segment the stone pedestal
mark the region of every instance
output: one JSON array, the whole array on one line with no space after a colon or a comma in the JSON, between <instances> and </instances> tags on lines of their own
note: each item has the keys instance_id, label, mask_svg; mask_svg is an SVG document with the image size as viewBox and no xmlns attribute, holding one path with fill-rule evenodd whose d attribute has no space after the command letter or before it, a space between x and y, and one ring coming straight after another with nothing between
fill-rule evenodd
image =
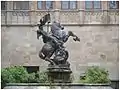
<instances>
[{"instance_id":1,"label":"stone pedestal","mask_svg":"<svg viewBox=\"0 0 120 90\"><path fill-rule=\"evenodd\" d=\"M47 74L48 72L48 77L51 82L54 83L71 83L71 77L70 77L72 72L69 67L61 66L54 66L52 65L48 67L48 71Z\"/></svg>"}]
</instances>

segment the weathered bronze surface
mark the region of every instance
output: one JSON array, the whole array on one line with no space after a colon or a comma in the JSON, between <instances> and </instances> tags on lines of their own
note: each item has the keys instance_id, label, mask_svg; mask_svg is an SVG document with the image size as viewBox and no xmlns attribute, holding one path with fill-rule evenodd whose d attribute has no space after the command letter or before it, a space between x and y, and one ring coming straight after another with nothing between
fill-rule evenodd
<instances>
[{"instance_id":1,"label":"weathered bronze surface","mask_svg":"<svg viewBox=\"0 0 120 90\"><path fill-rule=\"evenodd\" d=\"M65 48L64 45L65 41L66 43L68 39L71 35L72 36L74 41L80 41L80 40L72 31L68 31L67 34L64 30L64 27L58 22L54 21L51 26L51 30L50 32L46 32L44 29L43 31L43 27L46 23L49 24L50 22L50 14L46 14L43 18L40 19L40 24L38 24L39 30L37 30L37 38L38 40L41 35L44 43L45 43L40 52L39 51L39 56L40 58L49 62L51 63L48 66L48 76L53 79L54 79L53 82L71 82L68 80L70 77L70 73L72 73L72 71L70 69L70 65L68 61L67 60L69 56L68 52ZM50 30L46 30L48 31Z\"/></svg>"}]
</instances>

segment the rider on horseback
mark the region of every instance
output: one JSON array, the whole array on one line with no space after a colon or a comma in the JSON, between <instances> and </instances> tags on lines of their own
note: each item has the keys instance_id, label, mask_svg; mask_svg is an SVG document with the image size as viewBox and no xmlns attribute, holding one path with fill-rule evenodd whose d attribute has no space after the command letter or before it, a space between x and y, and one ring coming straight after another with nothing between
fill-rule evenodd
<instances>
[{"instance_id":1,"label":"rider on horseback","mask_svg":"<svg viewBox=\"0 0 120 90\"><path fill-rule=\"evenodd\" d=\"M59 23L55 21L54 21L52 25L51 26L51 30L52 36L57 37L55 38L61 41L66 42L69 36L67 33L67 30L65 33L64 28L60 23Z\"/></svg>"},{"instance_id":2,"label":"rider on horseback","mask_svg":"<svg viewBox=\"0 0 120 90\"><path fill-rule=\"evenodd\" d=\"M68 53L65 49L63 45L68 39L70 35L71 36L74 38L72 39L76 41L80 41L80 40L77 36L73 34L74 33L70 31L66 32L68 31L65 32L63 29L65 28L59 23L54 21L51 26L51 32L50 34L46 32L43 30L43 26L45 25L48 20L49 22L50 15L48 14L46 15L41 19L40 20L40 24L38 24L39 28L39 30L37 30L37 36L38 40L39 38L42 34L43 42L46 44L41 48L43 49L39 52L39 56L40 58L50 62L52 64L57 64L57 65L62 62L62 64L65 64L68 57ZM53 59L50 59L50 58L53 54L55 55Z\"/></svg>"}]
</instances>

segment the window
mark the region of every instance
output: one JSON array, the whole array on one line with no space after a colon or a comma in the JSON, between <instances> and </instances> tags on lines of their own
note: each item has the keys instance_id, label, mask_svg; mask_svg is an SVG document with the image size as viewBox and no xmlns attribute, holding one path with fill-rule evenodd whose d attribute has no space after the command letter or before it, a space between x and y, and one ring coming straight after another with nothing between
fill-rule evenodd
<instances>
[{"instance_id":1,"label":"window","mask_svg":"<svg viewBox=\"0 0 120 90\"><path fill-rule=\"evenodd\" d=\"M85 8L88 9L92 9L92 5L93 7L92 2L93 1L85 1Z\"/></svg>"},{"instance_id":2,"label":"window","mask_svg":"<svg viewBox=\"0 0 120 90\"><path fill-rule=\"evenodd\" d=\"M53 6L51 1L46 1L46 9L51 9Z\"/></svg>"},{"instance_id":3,"label":"window","mask_svg":"<svg viewBox=\"0 0 120 90\"><path fill-rule=\"evenodd\" d=\"M53 9L53 1L38 1L37 4L38 9L44 9L42 10L47 9Z\"/></svg>"},{"instance_id":4,"label":"window","mask_svg":"<svg viewBox=\"0 0 120 90\"><path fill-rule=\"evenodd\" d=\"M62 1L62 9L69 9L69 1Z\"/></svg>"},{"instance_id":5,"label":"window","mask_svg":"<svg viewBox=\"0 0 120 90\"><path fill-rule=\"evenodd\" d=\"M6 10L6 1L1 1L1 10Z\"/></svg>"},{"instance_id":6,"label":"window","mask_svg":"<svg viewBox=\"0 0 120 90\"><path fill-rule=\"evenodd\" d=\"M77 7L77 2L75 1L61 1L61 8L64 9L76 9Z\"/></svg>"},{"instance_id":7,"label":"window","mask_svg":"<svg viewBox=\"0 0 120 90\"><path fill-rule=\"evenodd\" d=\"M29 1L13 1L13 9L16 10L29 10Z\"/></svg>"},{"instance_id":8,"label":"window","mask_svg":"<svg viewBox=\"0 0 120 90\"><path fill-rule=\"evenodd\" d=\"M42 1L38 1L37 3L38 9L42 9Z\"/></svg>"},{"instance_id":9,"label":"window","mask_svg":"<svg viewBox=\"0 0 120 90\"><path fill-rule=\"evenodd\" d=\"M109 1L109 8L112 9L119 9L119 1Z\"/></svg>"},{"instance_id":10,"label":"window","mask_svg":"<svg viewBox=\"0 0 120 90\"><path fill-rule=\"evenodd\" d=\"M85 8L88 9L100 9L101 7L101 2L99 1L85 1Z\"/></svg>"},{"instance_id":11,"label":"window","mask_svg":"<svg viewBox=\"0 0 120 90\"><path fill-rule=\"evenodd\" d=\"M24 66L22 67L26 68L27 72L30 73L37 73L39 70L39 66Z\"/></svg>"}]
</instances>

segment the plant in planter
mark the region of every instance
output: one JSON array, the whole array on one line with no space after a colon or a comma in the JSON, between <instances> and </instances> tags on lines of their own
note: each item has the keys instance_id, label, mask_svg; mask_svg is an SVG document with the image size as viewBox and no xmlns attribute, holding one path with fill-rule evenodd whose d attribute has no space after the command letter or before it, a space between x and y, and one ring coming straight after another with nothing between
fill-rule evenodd
<instances>
[{"instance_id":1,"label":"plant in planter","mask_svg":"<svg viewBox=\"0 0 120 90\"><path fill-rule=\"evenodd\" d=\"M106 69L100 68L97 66L93 66L89 68L88 68L86 72L85 71L85 75L80 77L80 82L83 83L94 83L92 84L100 83L104 84L105 83L110 83L110 79L108 77L109 73L108 75L108 71L104 70Z\"/></svg>"},{"instance_id":2,"label":"plant in planter","mask_svg":"<svg viewBox=\"0 0 120 90\"><path fill-rule=\"evenodd\" d=\"M38 83L48 83L49 82L48 77L46 72L37 72L36 75L36 79Z\"/></svg>"},{"instance_id":3,"label":"plant in planter","mask_svg":"<svg viewBox=\"0 0 120 90\"><path fill-rule=\"evenodd\" d=\"M1 76L2 86L5 87L3 86L7 83L22 83L27 82L28 78L28 73L24 67L20 66L14 66L6 68L5 68L1 70Z\"/></svg>"},{"instance_id":4,"label":"plant in planter","mask_svg":"<svg viewBox=\"0 0 120 90\"><path fill-rule=\"evenodd\" d=\"M37 81L36 77L36 73L30 73L29 75L28 73L28 78L27 83L36 83Z\"/></svg>"},{"instance_id":5,"label":"plant in planter","mask_svg":"<svg viewBox=\"0 0 120 90\"><path fill-rule=\"evenodd\" d=\"M20 66L17 66L13 67L9 67L1 70L3 71L0 73L2 73L1 76L2 76L2 80L8 83L13 83L14 82L15 83L26 82L28 77L28 73L27 73L26 69ZM23 79L23 77L24 77L24 78Z\"/></svg>"},{"instance_id":6,"label":"plant in planter","mask_svg":"<svg viewBox=\"0 0 120 90\"><path fill-rule=\"evenodd\" d=\"M22 66L13 66L11 67L5 68L1 70L1 80L2 84L1 82L2 86L2 89L4 87L6 83L44 83L49 82L48 79L46 72L42 72L32 73L29 74L26 69Z\"/></svg>"},{"instance_id":7,"label":"plant in planter","mask_svg":"<svg viewBox=\"0 0 120 90\"><path fill-rule=\"evenodd\" d=\"M48 83L48 77L46 72L39 72L39 71L36 73L32 73L28 74L28 79L27 83Z\"/></svg>"}]
</instances>

